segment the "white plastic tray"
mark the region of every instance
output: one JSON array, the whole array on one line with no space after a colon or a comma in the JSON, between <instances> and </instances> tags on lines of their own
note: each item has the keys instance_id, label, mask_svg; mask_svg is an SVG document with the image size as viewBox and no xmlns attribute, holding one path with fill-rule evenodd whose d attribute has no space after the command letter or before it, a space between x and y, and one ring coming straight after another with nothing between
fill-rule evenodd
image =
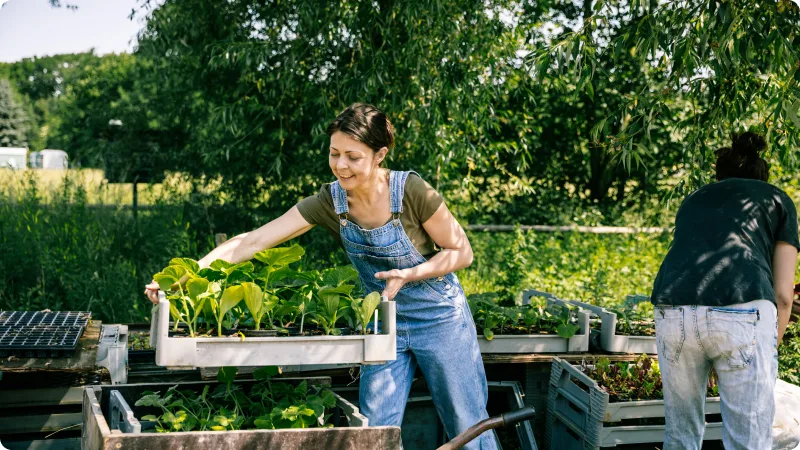
<instances>
[{"instance_id":1,"label":"white plastic tray","mask_svg":"<svg viewBox=\"0 0 800 450\"><path fill-rule=\"evenodd\" d=\"M495 335L492 340L488 340L482 335L478 336L481 353L487 354L508 353L566 353L585 352L589 350L590 327L589 323L590 313L579 309L578 314L578 321L579 331L570 338L563 338L557 335ZM526 291L523 295L523 304L529 303L534 291ZM548 302L567 303L554 297L548 297Z\"/></svg>"},{"instance_id":2,"label":"white plastic tray","mask_svg":"<svg viewBox=\"0 0 800 450\"><path fill-rule=\"evenodd\" d=\"M156 351L156 364L177 369L186 368L236 366L289 366L327 364L377 364L396 359L396 304L392 301L382 301L379 307L381 334L334 336L260 337L248 337L243 339L238 337L169 337L169 302L161 291L158 306L153 307L150 338L150 344Z\"/></svg>"},{"instance_id":3,"label":"white plastic tray","mask_svg":"<svg viewBox=\"0 0 800 450\"><path fill-rule=\"evenodd\" d=\"M649 354L657 354L656 336L636 336L620 335L616 334L617 317L615 313L598 306L589 304L574 300L570 303L590 311L601 319L601 326L599 334L599 345L601 349L612 353Z\"/></svg>"}]
</instances>

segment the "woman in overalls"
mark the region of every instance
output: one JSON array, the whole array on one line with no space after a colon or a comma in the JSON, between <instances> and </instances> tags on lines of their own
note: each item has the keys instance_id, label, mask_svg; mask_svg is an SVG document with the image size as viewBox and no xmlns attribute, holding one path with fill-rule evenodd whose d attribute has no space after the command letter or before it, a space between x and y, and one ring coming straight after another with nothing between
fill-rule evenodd
<instances>
[{"instance_id":1,"label":"woman in overalls","mask_svg":"<svg viewBox=\"0 0 800 450\"><path fill-rule=\"evenodd\" d=\"M467 236L448 210L440 194L413 172L396 172L380 167L394 143L394 130L386 115L374 106L355 103L342 112L326 129L330 139L329 165L337 181L323 186L318 194L304 199L282 216L254 231L235 236L198 261L202 269L218 258L236 263L252 259L255 253L278 245L321 225L339 239L367 291L378 291L397 302L397 359L380 365L368 365L361 368L359 395L360 408L373 426L400 426L416 367L421 368L440 418L450 439L488 416L486 409L488 389L475 329L462 287L454 272L470 265L473 257ZM494 434L488 432L464 447L471 449L497 449ZM147 285L146 295L156 304L158 284Z\"/></svg>"}]
</instances>

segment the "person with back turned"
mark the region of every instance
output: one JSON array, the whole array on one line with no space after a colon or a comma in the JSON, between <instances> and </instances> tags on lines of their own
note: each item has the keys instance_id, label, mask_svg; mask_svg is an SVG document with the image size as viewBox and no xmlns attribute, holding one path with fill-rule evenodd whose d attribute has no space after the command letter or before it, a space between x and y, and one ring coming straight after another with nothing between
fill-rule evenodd
<instances>
[{"instance_id":1,"label":"person with back turned","mask_svg":"<svg viewBox=\"0 0 800 450\"><path fill-rule=\"evenodd\" d=\"M786 329L792 307L795 269L799 247L796 206L784 191L768 183L768 163L758 155L767 148L764 139L755 133L746 132L733 138L732 146L717 150L716 181L693 192L682 203L677 214L673 243L657 274L651 299L655 307L656 335L666 411L666 428L664 450L700 449L705 427L704 408L709 371L713 367L718 376L723 426L723 444L727 450L769 450L772 445L771 428L774 416L774 389L778 368L777 347Z\"/></svg>"}]
</instances>

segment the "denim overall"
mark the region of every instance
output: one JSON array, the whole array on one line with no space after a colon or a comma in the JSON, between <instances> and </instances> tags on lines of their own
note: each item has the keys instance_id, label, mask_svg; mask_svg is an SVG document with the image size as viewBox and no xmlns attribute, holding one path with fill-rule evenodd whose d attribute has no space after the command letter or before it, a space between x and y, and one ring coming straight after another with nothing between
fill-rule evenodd
<instances>
[{"instance_id":1,"label":"denim overall","mask_svg":"<svg viewBox=\"0 0 800 450\"><path fill-rule=\"evenodd\" d=\"M450 439L488 416L486 409L488 394L486 378L473 321L463 291L455 274L451 273L443 277L410 282L404 285L395 297L397 314L397 359L384 364L361 366L359 397L360 409L372 426L401 426L402 420L415 369L419 366L426 380L439 416ZM379 228L366 230L348 219L347 193L337 181L332 184L331 190L336 213L340 220L340 234L343 246L358 273L367 292L382 292L386 281L373 278L376 272L415 267L427 261L414 246L405 232L400 219L405 183L410 172L390 171L390 196L392 220ZM487 432L463 448L472 449L497 449L494 433Z\"/></svg>"}]
</instances>

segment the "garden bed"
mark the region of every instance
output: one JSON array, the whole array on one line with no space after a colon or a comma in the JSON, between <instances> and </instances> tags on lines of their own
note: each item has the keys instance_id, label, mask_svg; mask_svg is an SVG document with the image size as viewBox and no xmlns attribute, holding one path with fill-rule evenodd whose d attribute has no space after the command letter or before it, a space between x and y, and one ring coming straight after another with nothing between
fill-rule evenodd
<instances>
[{"instance_id":1,"label":"garden bed","mask_svg":"<svg viewBox=\"0 0 800 450\"><path fill-rule=\"evenodd\" d=\"M660 373L654 359L642 358L631 364L620 363L615 367L598 361L597 367L573 365L556 357L553 362L550 381L545 448L556 450L581 450L611 447L626 444L663 443L665 428L663 421L665 414L664 403L660 391ZM706 400L705 410L707 422L703 440L720 440L722 436L722 424L717 415L721 413L719 396L708 396ZM603 386L589 376L598 370L619 375L620 370L628 370L630 386ZM608 383L620 381L620 376L607 377ZM709 388L709 394L715 394L716 384ZM602 363L604 368L598 369Z\"/></svg>"},{"instance_id":2,"label":"garden bed","mask_svg":"<svg viewBox=\"0 0 800 450\"><path fill-rule=\"evenodd\" d=\"M596 342L598 347L602 350L614 353L643 354L657 354L654 320L652 316L646 318L636 310L638 303L648 298L643 296L628 296L625 305L617 311L578 301L570 301L575 305L589 311L600 319L600 330L592 330L592 342Z\"/></svg>"},{"instance_id":3,"label":"garden bed","mask_svg":"<svg viewBox=\"0 0 800 450\"><path fill-rule=\"evenodd\" d=\"M588 351L590 331L589 322L589 313L579 308L572 307L565 301L531 290L523 293L523 305L515 307L497 307L488 300L473 299L470 305L478 331L478 341L482 353L563 353ZM532 297L542 298L541 304L531 304Z\"/></svg>"},{"instance_id":4,"label":"garden bed","mask_svg":"<svg viewBox=\"0 0 800 450\"><path fill-rule=\"evenodd\" d=\"M331 382L329 378L311 379L273 379L273 383L296 386L293 391L303 390L303 398L310 406L290 406L279 415L271 414L277 420L297 420L324 421L324 425L319 425L313 428L249 429L232 426L236 419L232 411L216 411L213 416L214 431L175 431L194 414L182 415L174 408L190 409L186 403L203 398L219 398L218 392L228 390L237 395L250 392L248 396L258 406L259 399L252 395L259 381L225 382L218 383L194 382L174 384L147 384L88 387L84 392L82 449L86 450L139 449L168 449L191 448L195 450L215 450L223 448L265 448L298 449L319 448L345 450L400 449L400 427L369 427L367 418L359 413L358 408L330 391L312 391L326 394L313 397L305 397L305 389ZM248 421L261 428L270 428L274 426L267 416ZM175 398L165 399L172 387L183 394L181 406L176 406ZM170 427L170 432L158 432L152 427L154 419L158 419L161 427ZM160 405L170 410L153 416L154 405ZM304 409L322 407L324 397L324 412L311 411L306 417ZM317 400L320 405L311 406Z\"/></svg>"}]
</instances>

